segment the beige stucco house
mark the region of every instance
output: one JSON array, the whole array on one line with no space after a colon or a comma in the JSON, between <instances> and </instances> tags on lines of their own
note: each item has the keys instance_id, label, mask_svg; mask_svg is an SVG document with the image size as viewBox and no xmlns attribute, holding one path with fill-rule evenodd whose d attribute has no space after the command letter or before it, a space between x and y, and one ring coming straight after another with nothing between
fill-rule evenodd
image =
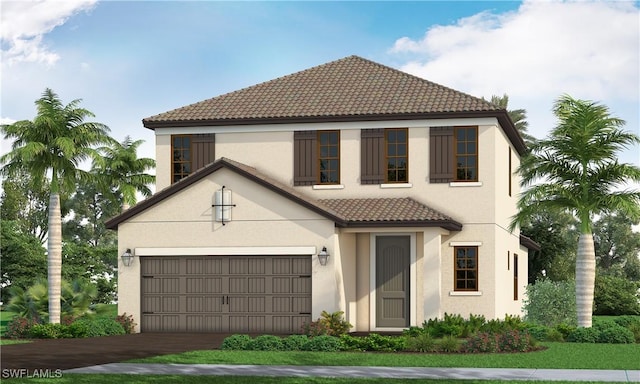
<instances>
[{"instance_id":1,"label":"beige stucco house","mask_svg":"<svg viewBox=\"0 0 640 384\"><path fill-rule=\"evenodd\" d=\"M120 255L129 250L134 259L130 266L119 265L119 311L134 315L139 331L296 333L304 323L319 317L322 311L343 311L355 331L396 331L448 313L481 314L490 319L520 313L527 279L527 255L535 243L507 229L515 208L520 185L516 171L526 147L505 110L488 102L356 56L352 56L144 119L142 124L156 133L157 193L106 223L109 228L117 230Z\"/></svg>"}]
</instances>

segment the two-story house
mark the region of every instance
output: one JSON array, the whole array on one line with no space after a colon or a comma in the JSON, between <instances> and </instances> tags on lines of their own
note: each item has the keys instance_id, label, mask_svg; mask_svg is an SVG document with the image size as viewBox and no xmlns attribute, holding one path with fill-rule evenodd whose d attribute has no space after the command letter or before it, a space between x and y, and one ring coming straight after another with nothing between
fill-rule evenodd
<instances>
[{"instance_id":1,"label":"two-story house","mask_svg":"<svg viewBox=\"0 0 640 384\"><path fill-rule=\"evenodd\" d=\"M143 126L156 132L157 193L109 221L108 228L117 229L120 254L126 254L119 264L119 312L133 315L142 331L298 333L303 323L316 319L322 311L343 311L355 331L396 331L448 313L481 314L490 319L520 313L527 279L528 248L536 247L534 242L506 229L515 212L520 180L515 172L526 147L506 111L486 101L356 56L352 56L144 119Z\"/></svg>"}]
</instances>

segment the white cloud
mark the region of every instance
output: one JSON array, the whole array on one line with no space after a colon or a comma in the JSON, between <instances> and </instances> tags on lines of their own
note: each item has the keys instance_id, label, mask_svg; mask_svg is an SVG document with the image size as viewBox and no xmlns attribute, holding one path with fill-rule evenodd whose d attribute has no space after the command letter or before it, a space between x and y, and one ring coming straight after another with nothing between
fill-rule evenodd
<instances>
[{"instance_id":1,"label":"white cloud","mask_svg":"<svg viewBox=\"0 0 640 384\"><path fill-rule=\"evenodd\" d=\"M406 60L402 70L477 96L488 97L505 93L510 96L510 108L527 108L531 134L541 137L541 130L551 128L553 121L550 111L553 100L564 93L583 99L597 100L611 107L613 112L620 110L630 111L628 116L619 116L637 126L640 85L640 47L638 39L640 32L640 11L635 2L622 1L616 2L599 1L573 2L531 0L523 3L518 10L501 14L485 12L458 20L456 24L430 27L421 39L402 37L396 41L390 52Z\"/></svg>"},{"instance_id":2,"label":"white cloud","mask_svg":"<svg viewBox=\"0 0 640 384\"><path fill-rule=\"evenodd\" d=\"M3 61L10 65L21 62L34 62L52 65L59 59L59 55L49 50L43 43L43 36L66 22L68 18L81 11L88 11L94 7L96 0L54 1L9 1L0 3L1 10L0 15L0 36L2 44Z\"/></svg>"}]
</instances>

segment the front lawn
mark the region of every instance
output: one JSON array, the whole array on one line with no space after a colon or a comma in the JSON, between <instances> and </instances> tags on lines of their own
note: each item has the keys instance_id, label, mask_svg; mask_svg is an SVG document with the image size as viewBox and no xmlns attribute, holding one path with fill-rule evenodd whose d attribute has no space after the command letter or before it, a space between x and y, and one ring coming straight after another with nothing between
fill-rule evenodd
<instances>
[{"instance_id":1,"label":"front lawn","mask_svg":"<svg viewBox=\"0 0 640 384\"><path fill-rule=\"evenodd\" d=\"M442 354L396 353L344 352L317 352L229 351L217 350L195 351L180 354L166 355L143 359L136 359L127 362L193 364L239 364L262 365L307 365L330 366L383 366L406 367L464 367L487 368L538 368L561 369L609 369L636 370L640 369L640 344L599 344L577 343L548 343L540 343L549 348L542 351L523 353L475 354Z\"/></svg>"}]
</instances>

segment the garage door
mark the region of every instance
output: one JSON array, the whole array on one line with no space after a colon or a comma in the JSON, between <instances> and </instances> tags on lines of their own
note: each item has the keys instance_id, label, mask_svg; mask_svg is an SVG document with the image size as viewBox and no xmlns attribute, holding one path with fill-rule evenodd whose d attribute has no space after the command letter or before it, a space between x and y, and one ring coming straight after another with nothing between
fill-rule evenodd
<instances>
[{"instance_id":1,"label":"garage door","mask_svg":"<svg viewBox=\"0 0 640 384\"><path fill-rule=\"evenodd\" d=\"M300 333L303 324L310 321L311 307L311 256L199 256L195 257L141 257L142 289L142 311L141 332L215 332Z\"/></svg>"}]
</instances>

